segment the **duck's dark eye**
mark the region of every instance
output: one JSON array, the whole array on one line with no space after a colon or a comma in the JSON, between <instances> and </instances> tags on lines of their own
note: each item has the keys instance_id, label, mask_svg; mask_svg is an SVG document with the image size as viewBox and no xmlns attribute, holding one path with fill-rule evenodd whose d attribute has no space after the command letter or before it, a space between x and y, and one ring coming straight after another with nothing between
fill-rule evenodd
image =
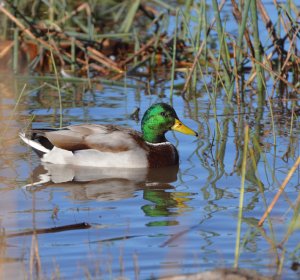
<instances>
[{"instance_id":1,"label":"duck's dark eye","mask_svg":"<svg viewBox=\"0 0 300 280\"><path fill-rule=\"evenodd\" d=\"M168 113L164 112L159 113L162 115L160 116L166 117L168 115L166 114Z\"/></svg>"}]
</instances>

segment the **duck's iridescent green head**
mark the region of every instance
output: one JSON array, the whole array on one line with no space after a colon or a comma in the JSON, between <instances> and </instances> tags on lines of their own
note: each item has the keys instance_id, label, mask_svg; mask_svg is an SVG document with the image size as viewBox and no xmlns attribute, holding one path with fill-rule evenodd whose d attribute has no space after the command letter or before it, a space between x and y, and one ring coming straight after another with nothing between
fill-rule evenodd
<instances>
[{"instance_id":1,"label":"duck's iridescent green head","mask_svg":"<svg viewBox=\"0 0 300 280\"><path fill-rule=\"evenodd\" d=\"M179 119L174 109L169 105L165 103L158 103L151 106L145 113L143 117L141 122L143 137L144 140L150 143L160 143L166 141L165 134L168 130L172 130L182 132L182 133L191 135L198 136L198 134L182 123Z\"/></svg>"}]
</instances>

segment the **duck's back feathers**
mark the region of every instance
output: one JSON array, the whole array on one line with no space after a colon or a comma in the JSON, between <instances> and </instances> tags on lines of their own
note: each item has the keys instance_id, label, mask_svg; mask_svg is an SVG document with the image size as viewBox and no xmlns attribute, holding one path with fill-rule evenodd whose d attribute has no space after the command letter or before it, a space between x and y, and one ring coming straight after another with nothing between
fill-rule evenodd
<instances>
[{"instance_id":1,"label":"duck's back feathers","mask_svg":"<svg viewBox=\"0 0 300 280\"><path fill-rule=\"evenodd\" d=\"M32 140L36 140L43 145L50 149L54 146L69 151L76 151L89 149L93 149L104 152L119 152L131 150L136 145L135 140L142 142L141 134L136 131L122 127L113 125L102 125L86 124L84 125L77 125L69 126L59 130L32 130Z\"/></svg>"}]
</instances>

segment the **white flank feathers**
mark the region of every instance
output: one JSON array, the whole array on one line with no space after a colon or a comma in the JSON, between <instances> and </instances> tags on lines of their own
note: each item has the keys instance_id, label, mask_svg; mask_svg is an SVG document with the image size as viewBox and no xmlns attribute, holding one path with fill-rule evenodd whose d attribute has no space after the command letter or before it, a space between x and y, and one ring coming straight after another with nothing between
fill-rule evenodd
<instances>
[{"instance_id":1,"label":"white flank feathers","mask_svg":"<svg viewBox=\"0 0 300 280\"><path fill-rule=\"evenodd\" d=\"M104 167L115 168L135 168L148 167L148 163L147 158L145 152L141 148L137 148L132 150L114 153L115 152L104 152L93 149L81 150L74 152L69 151L54 147L51 151L43 156L41 160L45 162L56 164L64 164L78 166Z\"/></svg>"},{"instance_id":2,"label":"white flank feathers","mask_svg":"<svg viewBox=\"0 0 300 280\"><path fill-rule=\"evenodd\" d=\"M20 134L19 132L19 137L28 145L35 149L40 151L44 153L49 153L50 151L50 150L46 148L39 143L29 139L25 136L25 133L21 132Z\"/></svg>"}]
</instances>

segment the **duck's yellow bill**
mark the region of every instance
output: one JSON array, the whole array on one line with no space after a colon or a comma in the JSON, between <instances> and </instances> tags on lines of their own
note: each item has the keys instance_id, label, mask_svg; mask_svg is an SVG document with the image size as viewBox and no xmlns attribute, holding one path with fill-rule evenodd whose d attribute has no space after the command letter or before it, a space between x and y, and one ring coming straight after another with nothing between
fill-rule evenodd
<instances>
[{"instance_id":1,"label":"duck's yellow bill","mask_svg":"<svg viewBox=\"0 0 300 280\"><path fill-rule=\"evenodd\" d=\"M177 119L175 119L175 123L171 128L172 130L180 132L184 134L192 135L197 136L198 136L198 133L194 131L185 125L180 121Z\"/></svg>"}]
</instances>

